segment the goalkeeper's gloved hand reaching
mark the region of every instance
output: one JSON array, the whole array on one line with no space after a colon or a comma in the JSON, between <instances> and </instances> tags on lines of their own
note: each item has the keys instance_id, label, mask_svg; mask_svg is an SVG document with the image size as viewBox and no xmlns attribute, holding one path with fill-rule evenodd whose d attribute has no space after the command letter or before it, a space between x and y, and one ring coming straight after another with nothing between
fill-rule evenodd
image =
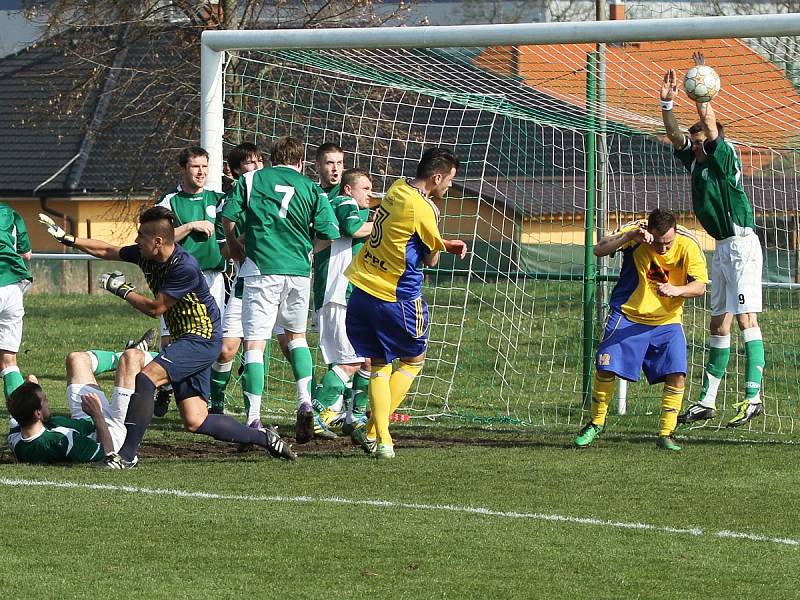
<instances>
[{"instance_id":1,"label":"goalkeeper's gloved hand reaching","mask_svg":"<svg viewBox=\"0 0 800 600\"><path fill-rule=\"evenodd\" d=\"M135 287L126 281L125 276L121 271L114 271L113 272L101 274L99 278L99 284L106 290L124 299L126 298L129 293L135 289Z\"/></svg>"},{"instance_id":2,"label":"goalkeeper's gloved hand reaching","mask_svg":"<svg viewBox=\"0 0 800 600\"><path fill-rule=\"evenodd\" d=\"M52 218L45 214L39 212L38 219L40 223L47 227L48 233L56 239L60 243L67 246L73 246L75 243L75 236L68 234L59 226L54 222Z\"/></svg>"}]
</instances>

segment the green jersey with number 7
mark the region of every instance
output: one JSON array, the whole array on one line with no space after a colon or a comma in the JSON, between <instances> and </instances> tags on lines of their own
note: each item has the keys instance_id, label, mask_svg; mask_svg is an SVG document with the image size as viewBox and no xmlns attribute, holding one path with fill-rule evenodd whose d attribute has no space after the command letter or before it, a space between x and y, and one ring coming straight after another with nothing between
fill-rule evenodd
<instances>
[{"instance_id":1,"label":"green jersey with number 7","mask_svg":"<svg viewBox=\"0 0 800 600\"><path fill-rule=\"evenodd\" d=\"M224 218L237 222L243 215L246 259L240 271L240 276L267 275L310 276L311 269L310 255L314 236L327 240L340 238L338 222L327 196L318 185L291 166L279 165L247 173L241 177L226 201L222 214Z\"/></svg>"}]
</instances>

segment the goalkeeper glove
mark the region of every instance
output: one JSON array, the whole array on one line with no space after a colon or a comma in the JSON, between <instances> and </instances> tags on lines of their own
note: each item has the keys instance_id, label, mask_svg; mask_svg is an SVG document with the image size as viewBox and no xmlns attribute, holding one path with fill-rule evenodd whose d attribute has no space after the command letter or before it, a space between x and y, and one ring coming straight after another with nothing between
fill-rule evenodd
<instances>
[{"instance_id":1,"label":"goalkeeper glove","mask_svg":"<svg viewBox=\"0 0 800 600\"><path fill-rule=\"evenodd\" d=\"M47 215L39 212L38 218L39 222L47 227L48 233L56 239L60 243L67 246L74 246L75 242L75 236L68 234Z\"/></svg>"},{"instance_id":2,"label":"goalkeeper glove","mask_svg":"<svg viewBox=\"0 0 800 600\"><path fill-rule=\"evenodd\" d=\"M135 289L135 287L126 281L125 276L121 271L114 271L109 273L103 273L99 278L99 284L108 291L124 299L126 298L129 293Z\"/></svg>"}]
</instances>

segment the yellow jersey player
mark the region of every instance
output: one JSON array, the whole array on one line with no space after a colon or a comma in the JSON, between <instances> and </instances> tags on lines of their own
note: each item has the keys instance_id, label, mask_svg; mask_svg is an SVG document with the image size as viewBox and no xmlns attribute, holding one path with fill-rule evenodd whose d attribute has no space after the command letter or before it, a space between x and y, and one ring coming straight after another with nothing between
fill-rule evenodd
<instances>
[{"instance_id":1,"label":"yellow jersey player","mask_svg":"<svg viewBox=\"0 0 800 600\"><path fill-rule=\"evenodd\" d=\"M422 368L427 347L428 317L427 305L422 297L423 265L431 267L438 263L440 251L446 251L464 257L467 251L465 242L458 240L443 240L436 224L440 213L432 199L442 197L452 184L458 167L458 160L450 151L434 146L423 153L413 180L397 180L390 188L377 212L369 238L345 272L354 288L347 304L346 323L347 336L358 356L371 359L372 370L369 388L370 419L366 425L353 431L352 438L369 454L382 458L394 458L393 441L389 432L389 417L402 402L414 379ZM399 359L398 369L392 372L393 359Z\"/></svg>"},{"instance_id":2,"label":"yellow jersey player","mask_svg":"<svg viewBox=\"0 0 800 600\"><path fill-rule=\"evenodd\" d=\"M673 451L681 449L672 437L683 398L687 363L687 344L681 321L684 299L704 295L708 278L705 258L697 241L683 228L677 225L674 213L656 208L645 221L639 221L622 228L620 232L602 238L593 249L596 256L608 256L622 250L623 256L619 280L613 289L604 333L596 354L596 367L591 406L592 417L575 438L575 445L580 448L589 446L604 428L609 403L613 393L615 377L637 382L642 369L650 385L664 382L658 447Z\"/></svg>"}]
</instances>

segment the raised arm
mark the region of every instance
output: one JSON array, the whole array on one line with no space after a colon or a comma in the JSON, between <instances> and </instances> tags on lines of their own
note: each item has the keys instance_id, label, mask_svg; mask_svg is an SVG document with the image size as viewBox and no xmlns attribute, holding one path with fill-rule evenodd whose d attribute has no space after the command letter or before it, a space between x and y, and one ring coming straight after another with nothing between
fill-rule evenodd
<instances>
[{"instance_id":1,"label":"raised arm","mask_svg":"<svg viewBox=\"0 0 800 600\"><path fill-rule=\"evenodd\" d=\"M667 136L672 144L677 149L681 149L686 145L685 136L681 130L673 111L673 104L678 95L677 73L674 69L670 69L665 73L660 92L660 97L663 120Z\"/></svg>"},{"instance_id":2,"label":"raised arm","mask_svg":"<svg viewBox=\"0 0 800 600\"><path fill-rule=\"evenodd\" d=\"M651 242L653 238L651 234L642 223L638 228L625 231L625 232L611 234L598 241L593 250L594 255L598 257L608 256L613 254L623 246L632 241L639 243L647 243Z\"/></svg>"},{"instance_id":3,"label":"raised arm","mask_svg":"<svg viewBox=\"0 0 800 600\"><path fill-rule=\"evenodd\" d=\"M717 127L715 114L710 102L706 103L701 102L697 102L696 106L700 122L706 137L706 142L713 142L718 138L719 134ZM692 57L696 65L704 65L704 55L700 52L695 52Z\"/></svg>"},{"instance_id":4,"label":"raised arm","mask_svg":"<svg viewBox=\"0 0 800 600\"><path fill-rule=\"evenodd\" d=\"M120 260L119 251L120 248L99 240L95 240L87 238L79 238L67 233L59 226L46 214L39 213L39 222L46 226L49 234L60 243L67 246L74 247L83 252L104 260Z\"/></svg>"}]
</instances>

